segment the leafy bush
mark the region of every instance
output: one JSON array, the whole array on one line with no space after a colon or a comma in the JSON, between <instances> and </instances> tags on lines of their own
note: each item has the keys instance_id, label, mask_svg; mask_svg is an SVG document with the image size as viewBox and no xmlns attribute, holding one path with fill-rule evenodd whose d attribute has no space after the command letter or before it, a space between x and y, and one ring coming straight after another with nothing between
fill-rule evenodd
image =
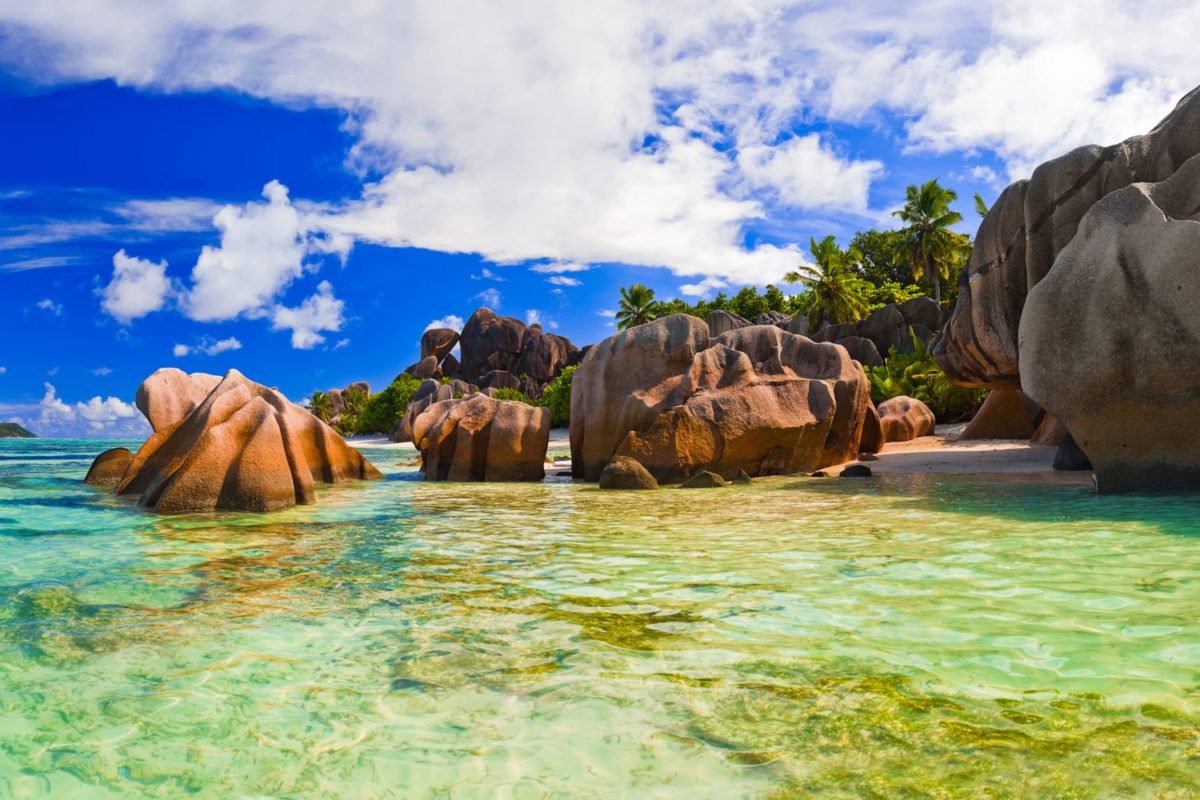
<instances>
[{"instance_id":1,"label":"leafy bush","mask_svg":"<svg viewBox=\"0 0 1200 800\"><path fill-rule=\"evenodd\" d=\"M927 344L910 329L914 348L912 353L900 354L892 347L883 366L866 367L871 387L871 400L877 404L896 396L907 395L922 401L931 409L940 422L956 421L972 415L982 403L988 390L959 387L950 381L930 353Z\"/></svg>"},{"instance_id":2,"label":"leafy bush","mask_svg":"<svg viewBox=\"0 0 1200 800\"><path fill-rule=\"evenodd\" d=\"M577 368L576 364L575 366L566 367L556 379L545 387L541 396L536 401L538 405L548 408L551 412L552 426L557 428L569 426L570 416L570 398L573 376Z\"/></svg>"},{"instance_id":3,"label":"leafy bush","mask_svg":"<svg viewBox=\"0 0 1200 800\"><path fill-rule=\"evenodd\" d=\"M388 387L366 399L360 412L353 430L358 433L388 433L401 418L412 396L423 382L404 372L395 379Z\"/></svg>"},{"instance_id":4,"label":"leafy bush","mask_svg":"<svg viewBox=\"0 0 1200 800\"><path fill-rule=\"evenodd\" d=\"M527 405L537 405L531 399L518 390L509 388L503 388L495 391L492 397L497 400L512 401L523 403Z\"/></svg>"}]
</instances>

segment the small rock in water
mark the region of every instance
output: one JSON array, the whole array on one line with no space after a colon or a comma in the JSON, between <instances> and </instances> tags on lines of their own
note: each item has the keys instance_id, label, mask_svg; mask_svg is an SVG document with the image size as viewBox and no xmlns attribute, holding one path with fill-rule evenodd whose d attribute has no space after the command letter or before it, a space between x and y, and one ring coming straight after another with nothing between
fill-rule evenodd
<instances>
[{"instance_id":1,"label":"small rock in water","mask_svg":"<svg viewBox=\"0 0 1200 800\"><path fill-rule=\"evenodd\" d=\"M113 487L119 484L133 459L133 453L126 448L115 448L103 452L95 459L84 480L85 484L98 486Z\"/></svg>"},{"instance_id":2,"label":"small rock in water","mask_svg":"<svg viewBox=\"0 0 1200 800\"><path fill-rule=\"evenodd\" d=\"M752 483L752 479L744 469L741 469L735 477L732 482L736 484L748 484Z\"/></svg>"},{"instance_id":3,"label":"small rock in water","mask_svg":"<svg viewBox=\"0 0 1200 800\"><path fill-rule=\"evenodd\" d=\"M872 470L865 465L859 464L855 464L845 468L841 473L841 478L861 478L872 477Z\"/></svg>"},{"instance_id":4,"label":"small rock in water","mask_svg":"<svg viewBox=\"0 0 1200 800\"><path fill-rule=\"evenodd\" d=\"M680 488L713 488L725 486L727 482L719 475L709 471L700 471L682 484Z\"/></svg>"},{"instance_id":5,"label":"small rock in water","mask_svg":"<svg viewBox=\"0 0 1200 800\"><path fill-rule=\"evenodd\" d=\"M624 456L616 456L611 459L605 467L599 478L599 485L600 489L625 490L649 490L658 488L658 482L645 468L642 464L634 459Z\"/></svg>"},{"instance_id":6,"label":"small rock in water","mask_svg":"<svg viewBox=\"0 0 1200 800\"><path fill-rule=\"evenodd\" d=\"M817 478L823 478L828 477L828 473L822 470L821 470L811 473L810 477Z\"/></svg>"}]
</instances>

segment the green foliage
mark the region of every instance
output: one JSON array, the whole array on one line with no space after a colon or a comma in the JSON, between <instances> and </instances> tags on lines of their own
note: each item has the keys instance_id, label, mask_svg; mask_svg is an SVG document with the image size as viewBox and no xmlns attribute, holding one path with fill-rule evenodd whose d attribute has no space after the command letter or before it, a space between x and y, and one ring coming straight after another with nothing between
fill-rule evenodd
<instances>
[{"instance_id":1,"label":"green foliage","mask_svg":"<svg viewBox=\"0 0 1200 800\"><path fill-rule=\"evenodd\" d=\"M16 423L8 422L0 422L0 438L37 438L36 435Z\"/></svg>"},{"instance_id":2,"label":"green foliage","mask_svg":"<svg viewBox=\"0 0 1200 800\"><path fill-rule=\"evenodd\" d=\"M863 278L876 287L891 283L902 285L909 285L913 282L911 266L906 259L896 257L903 234L899 231L883 231L869 229L856 233L850 242L849 250L859 254L859 259L856 269Z\"/></svg>"},{"instance_id":3,"label":"green foliage","mask_svg":"<svg viewBox=\"0 0 1200 800\"><path fill-rule=\"evenodd\" d=\"M354 427L348 429L358 433L388 433L401 418L412 396L423 382L406 373L401 373L388 387L366 399L354 422ZM347 415L343 414L343 424Z\"/></svg>"},{"instance_id":4,"label":"green foliage","mask_svg":"<svg viewBox=\"0 0 1200 800\"><path fill-rule=\"evenodd\" d=\"M627 288L621 288L620 293L619 308L616 315L617 329L622 330L651 321L661 315L660 304L655 301L653 290L643 285L638 284Z\"/></svg>"},{"instance_id":5,"label":"green foliage","mask_svg":"<svg viewBox=\"0 0 1200 800\"><path fill-rule=\"evenodd\" d=\"M979 193L974 193L974 203L976 212L981 218L986 217L989 212L988 206Z\"/></svg>"},{"instance_id":6,"label":"green foliage","mask_svg":"<svg viewBox=\"0 0 1200 800\"><path fill-rule=\"evenodd\" d=\"M968 237L954 232L950 228L963 220L962 215L949 206L958 199L955 191L940 186L936 178L919 186L907 186L905 206L893 213L906 225L896 243L896 258L910 264L914 280L920 282L923 278L931 282L936 302L942 302L941 282L951 280L950 266L963 260L964 251L969 252L970 242Z\"/></svg>"},{"instance_id":7,"label":"green foliage","mask_svg":"<svg viewBox=\"0 0 1200 800\"><path fill-rule=\"evenodd\" d=\"M947 422L963 419L973 414L982 403L988 390L965 388L952 384L930 353L926 343L910 330L913 343L913 353L900 354L893 347L885 359L884 365L866 368L871 387L871 400L877 404L892 397L906 395L922 401L931 409L939 421Z\"/></svg>"},{"instance_id":8,"label":"green foliage","mask_svg":"<svg viewBox=\"0 0 1200 800\"><path fill-rule=\"evenodd\" d=\"M793 315L807 312L812 296L806 291L796 295L787 295L775 285L768 285L761 294L756 287L748 286L741 289L732 298L723 292L718 293L711 301L701 299L692 305L678 298L659 303L660 317L669 314L687 314L705 319L711 312L721 310L735 314L751 321L770 310Z\"/></svg>"},{"instance_id":9,"label":"green foliage","mask_svg":"<svg viewBox=\"0 0 1200 800\"><path fill-rule=\"evenodd\" d=\"M328 423L332 415L332 405L328 395L320 391L314 391L312 395L308 398L310 411L323 422Z\"/></svg>"},{"instance_id":10,"label":"green foliage","mask_svg":"<svg viewBox=\"0 0 1200 800\"><path fill-rule=\"evenodd\" d=\"M893 282L887 282L880 285L871 285L867 288L866 295L868 302L868 314L888 304L899 304L916 297L925 296L925 291L918 286L911 284L903 285Z\"/></svg>"},{"instance_id":11,"label":"green foliage","mask_svg":"<svg viewBox=\"0 0 1200 800\"><path fill-rule=\"evenodd\" d=\"M570 417L570 398L573 375L577 369L577 365L565 367L558 377L544 388L541 396L537 399L536 404L547 408L551 411L552 426L557 428L569 426Z\"/></svg>"},{"instance_id":12,"label":"green foliage","mask_svg":"<svg viewBox=\"0 0 1200 800\"><path fill-rule=\"evenodd\" d=\"M507 388L502 388L497 390L492 394L492 398L496 400L510 401L523 403L527 405L536 405L536 403L517 389Z\"/></svg>"},{"instance_id":13,"label":"green foliage","mask_svg":"<svg viewBox=\"0 0 1200 800\"><path fill-rule=\"evenodd\" d=\"M833 236L827 236L819 242L810 237L810 251L814 260L814 265L802 265L795 271L787 274L784 280L790 283L806 282L813 297L808 312L809 330L816 330L824 321L833 324L854 321L865 317L869 304L867 297L870 285L855 270L861 256L856 250L841 250Z\"/></svg>"}]
</instances>

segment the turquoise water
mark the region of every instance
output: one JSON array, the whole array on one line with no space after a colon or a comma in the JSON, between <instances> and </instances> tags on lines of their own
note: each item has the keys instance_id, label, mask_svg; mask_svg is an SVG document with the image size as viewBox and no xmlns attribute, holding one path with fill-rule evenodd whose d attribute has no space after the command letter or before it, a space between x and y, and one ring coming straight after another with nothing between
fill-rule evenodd
<instances>
[{"instance_id":1,"label":"turquoise water","mask_svg":"<svg viewBox=\"0 0 1200 800\"><path fill-rule=\"evenodd\" d=\"M560 482L532 485L424 485L397 450L367 451L389 481L325 489L318 505L265 516L212 515L157 518L80 482L94 454L112 444L89 441L0 441L0 798L270 797L437 798L1200 797L1200 502L1184 499L1093 496L1084 486L899 477L866 481L777 478L734 489L623 494Z\"/></svg>"}]
</instances>

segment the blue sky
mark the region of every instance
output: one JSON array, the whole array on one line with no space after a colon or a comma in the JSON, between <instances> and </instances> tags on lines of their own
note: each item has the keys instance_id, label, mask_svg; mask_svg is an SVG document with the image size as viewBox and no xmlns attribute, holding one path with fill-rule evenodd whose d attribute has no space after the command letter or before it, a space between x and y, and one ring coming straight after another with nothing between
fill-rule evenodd
<instances>
[{"instance_id":1,"label":"blue sky","mask_svg":"<svg viewBox=\"0 0 1200 800\"><path fill-rule=\"evenodd\" d=\"M463 320L480 304L551 328L582 345L607 336L619 287L644 282L663 296L700 296L770 282L803 259L807 238L887 225L906 185L936 177L956 190L973 233L972 193L988 198L1041 161L1082 143L1115 141L1150 128L1200 77L1200 61L1188 32L1200 29L1200 12L1190 3L1143 4L1110 0L1075 0L1049 12L1033 1L1000 5L869 0L841 3L614 3L601 10L560 3L256 3L251 10L215 0L177 0L138 10L116 2L0 3L0 419L18 419L43 435L118 435L146 430L130 403L140 380L160 366L219 373L232 367L295 398L363 378L380 388L416 358L420 333L432 322Z\"/></svg>"}]
</instances>

